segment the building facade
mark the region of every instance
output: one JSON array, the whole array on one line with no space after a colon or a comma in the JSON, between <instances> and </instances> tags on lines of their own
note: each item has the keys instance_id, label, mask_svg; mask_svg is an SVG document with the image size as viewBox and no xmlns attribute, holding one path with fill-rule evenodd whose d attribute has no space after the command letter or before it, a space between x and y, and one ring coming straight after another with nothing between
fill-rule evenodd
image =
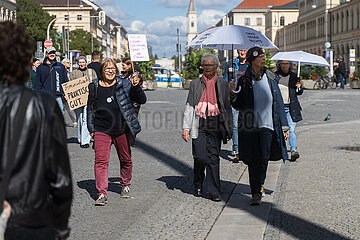
<instances>
[{"instance_id":1,"label":"building facade","mask_svg":"<svg viewBox=\"0 0 360 240\"><path fill-rule=\"evenodd\" d=\"M15 21L16 17L16 0L0 0L0 21Z\"/></svg>"},{"instance_id":2,"label":"building facade","mask_svg":"<svg viewBox=\"0 0 360 240\"><path fill-rule=\"evenodd\" d=\"M57 18L53 26L57 30L62 33L64 28L70 31L78 29L82 29L92 34L93 38L97 40L102 50L103 56L105 58L120 58L119 52L120 54L127 50L127 46L117 43L127 42L126 34L118 34L118 30L120 29L121 25L117 23L106 15L105 25L99 24L99 14L102 9L92 1L86 0L66 0L62 1L54 0L32 0L30 1L39 3L45 11ZM119 48L118 46L122 47L123 49ZM122 39L117 39L119 37Z\"/></svg>"},{"instance_id":3,"label":"building facade","mask_svg":"<svg viewBox=\"0 0 360 240\"><path fill-rule=\"evenodd\" d=\"M265 34L275 45L279 46L279 41L282 41L282 45L284 46L284 51L286 51L286 42L285 35L280 36L278 30L283 28L287 25L297 21L299 14L299 9L298 0L297 0L281 6L275 6L269 9L265 14ZM285 31L286 33L286 28Z\"/></svg>"},{"instance_id":4,"label":"building facade","mask_svg":"<svg viewBox=\"0 0 360 240\"><path fill-rule=\"evenodd\" d=\"M347 2L336 0L318 0L314 2L307 0L299 0L299 16L298 21L286 26L285 38L287 50L301 50L320 55L323 55L326 50L333 50L334 54L334 60L342 56L349 67L349 55L350 49L355 49L356 53L356 57L359 57L360 47L360 0L352 0ZM284 43L280 41L277 46L281 49L284 49ZM279 29L277 34L282 37L285 30ZM328 42L326 47L325 42Z\"/></svg>"}]
</instances>

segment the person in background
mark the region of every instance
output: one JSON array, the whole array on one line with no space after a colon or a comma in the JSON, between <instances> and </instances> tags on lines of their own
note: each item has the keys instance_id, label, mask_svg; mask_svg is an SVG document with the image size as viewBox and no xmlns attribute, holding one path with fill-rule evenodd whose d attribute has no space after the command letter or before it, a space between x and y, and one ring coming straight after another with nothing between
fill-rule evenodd
<instances>
[{"instance_id":1,"label":"person in background","mask_svg":"<svg viewBox=\"0 0 360 240\"><path fill-rule=\"evenodd\" d=\"M69 80L67 74L67 72L64 65L56 61L56 49L53 47L49 47L46 52L46 57L43 62L38 66L34 83L34 90L41 91L45 91L53 95L56 99L63 114L64 114L64 108L62 99L64 95L61 85Z\"/></svg>"},{"instance_id":2,"label":"person in background","mask_svg":"<svg viewBox=\"0 0 360 240\"><path fill-rule=\"evenodd\" d=\"M101 57L99 52L97 51L93 51L92 54L92 62L86 66L90 69L93 69L95 72L97 76L97 79L100 79L101 77L100 72L99 74L100 61Z\"/></svg>"},{"instance_id":3,"label":"person in background","mask_svg":"<svg viewBox=\"0 0 360 240\"><path fill-rule=\"evenodd\" d=\"M285 113L283 100L277 82L279 77L271 71L265 68L265 55L263 50L259 47L253 47L248 50L246 57L249 65L245 73L238 81L237 86L233 80L230 84L231 94L231 103L233 107L239 111L239 138L245 141L240 141L239 148L240 159L248 165L249 179L252 196L251 205L260 205L265 192L263 187L265 182L268 164L268 160L278 160L283 159L284 161L288 159L285 139L287 139L289 134L288 131L289 127L287 121Z\"/></svg>"},{"instance_id":4,"label":"person in background","mask_svg":"<svg viewBox=\"0 0 360 240\"><path fill-rule=\"evenodd\" d=\"M290 160L295 161L299 158L299 154L297 150L296 137L295 129L296 123L302 120L301 110L302 109L298 100L298 96L303 94L302 84L301 86L300 80L294 72L292 72L292 63L288 61L278 61L276 65L278 70L276 72L280 78L278 84L281 91L282 97L284 102L285 110L286 115L289 126L289 141L291 153Z\"/></svg>"},{"instance_id":5,"label":"person in background","mask_svg":"<svg viewBox=\"0 0 360 240\"><path fill-rule=\"evenodd\" d=\"M30 79L27 83L26 86L31 89L33 89L34 83L35 80L37 67L40 65L40 60L36 58L33 58L32 63L31 71L30 75Z\"/></svg>"},{"instance_id":6,"label":"person in background","mask_svg":"<svg viewBox=\"0 0 360 240\"><path fill-rule=\"evenodd\" d=\"M11 206L11 214L7 224L5 235L5 240L45 240L64 239L68 238L70 233L69 222L72 199L72 179L68 152L66 131L63 116L53 94L43 91L35 92L23 86L29 76L30 60L34 45L22 26L12 22L0 22L0 33L6 33L6 37L0 37L0 57L12 53L11 58L4 58L0 63L0 170L0 181L3 182L6 168L11 160L12 162L8 183L5 188L0 188L0 191L5 191L5 199ZM12 146L16 145L13 138L20 133L15 158L9 159ZM24 118L19 119L19 109L23 109ZM19 121L22 126L16 125Z\"/></svg>"},{"instance_id":7,"label":"person in background","mask_svg":"<svg viewBox=\"0 0 360 240\"><path fill-rule=\"evenodd\" d=\"M144 105L146 101L146 96L139 84L139 79L135 78L128 80L118 76L119 72L113 59L106 59L101 62L99 70L101 74L100 80L95 79L89 86L88 109L88 128L91 135L94 139L95 159L94 169L96 186L99 196L95 203L96 206L103 206L107 203L108 195L108 169L111 145L114 144L120 161L120 183L122 187L121 193L121 197L128 198L130 193L130 187L132 176L132 168L133 166L130 145L131 135L135 136L140 132L141 128L133 106L133 101Z\"/></svg>"},{"instance_id":8,"label":"person in background","mask_svg":"<svg viewBox=\"0 0 360 240\"><path fill-rule=\"evenodd\" d=\"M80 143L80 147L83 148L89 148L91 139L90 134L87 127L87 106L83 106L74 110L76 114L77 123L78 131L78 142ZM86 64L87 64L85 56L80 56L78 62L79 68L75 70L71 73L70 78L71 81L85 76L91 81L92 81L97 78L95 71L92 69L87 68Z\"/></svg>"},{"instance_id":9,"label":"person in background","mask_svg":"<svg viewBox=\"0 0 360 240\"><path fill-rule=\"evenodd\" d=\"M68 114L73 124L73 127L76 128L77 126L77 121L75 112L72 109L71 111L66 98L65 94L63 100L63 105L65 110ZM70 70L71 64L69 59L66 58L62 60L62 64L64 65L67 72L67 76L69 80L70 78Z\"/></svg>"},{"instance_id":10,"label":"person in background","mask_svg":"<svg viewBox=\"0 0 360 240\"><path fill-rule=\"evenodd\" d=\"M225 80L229 82L230 83L232 79L236 82L234 83L237 84L237 80L242 76L244 75L248 65L246 62L246 55L247 51L248 50L245 49L241 50L237 50L238 56L237 58L233 60L229 60L226 64L225 69L223 75ZM232 107L233 120L232 121L233 125L233 130L232 141L233 143L231 155L234 156L233 162L238 164L239 160L239 144L238 127L238 123L239 111L238 111Z\"/></svg>"},{"instance_id":11,"label":"person in background","mask_svg":"<svg viewBox=\"0 0 360 240\"><path fill-rule=\"evenodd\" d=\"M348 68L347 67L345 72L344 79L344 85L347 85L349 82L349 77L350 73Z\"/></svg>"},{"instance_id":12,"label":"person in background","mask_svg":"<svg viewBox=\"0 0 360 240\"><path fill-rule=\"evenodd\" d=\"M219 157L221 146L221 141L227 142L231 138L232 132L232 112L230 102L229 88L228 84L222 77L218 77L216 71L219 66L219 60L214 54L207 54L202 57L201 61L204 71L202 77L191 81L190 88L187 99L184 112L182 136L183 140L187 142L191 137L192 141L192 153L194 160L194 196L201 197L203 190L202 185L205 178L205 169L206 171L206 179L208 192L212 201L221 201L220 190L220 161Z\"/></svg>"},{"instance_id":13,"label":"person in background","mask_svg":"<svg viewBox=\"0 0 360 240\"><path fill-rule=\"evenodd\" d=\"M344 89L344 79L346 71L345 61L344 63L343 58L343 57L340 56L339 59L339 64L337 69L336 70L336 78L337 88L340 81L340 88L343 89Z\"/></svg>"}]
</instances>

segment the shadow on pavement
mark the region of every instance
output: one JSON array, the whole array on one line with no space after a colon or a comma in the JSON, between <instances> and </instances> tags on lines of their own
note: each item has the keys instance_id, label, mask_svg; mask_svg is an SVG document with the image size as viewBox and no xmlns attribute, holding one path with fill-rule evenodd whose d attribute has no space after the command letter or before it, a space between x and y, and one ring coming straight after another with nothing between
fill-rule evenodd
<instances>
[{"instance_id":1,"label":"shadow on pavement","mask_svg":"<svg viewBox=\"0 0 360 240\"><path fill-rule=\"evenodd\" d=\"M77 186L82 189L85 189L89 194L92 199L96 200L98 197L98 192L96 188L95 180L93 179L87 179L89 180L85 180L79 181L77 182ZM108 187L108 191L120 194L121 192L120 178L118 177L114 177L116 178L109 178Z\"/></svg>"},{"instance_id":2,"label":"shadow on pavement","mask_svg":"<svg viewBox=\"0 0 360 240\"><path fill-rule=\"evenodd\" d=\"M230 150L220 150L220 157L224 159L225 160L232 161L233 159L228 156L232 153L231 152Z\"/></svg>"},{"instance_id":3,"label":"shadow on pavement","mask_svg":"<svg viewBox=\"0 0 360 240\"><path fill-rule=\"evenodd\" d=\"M346 240L350 240L350 239L340 234L336 233L317 224L309 221L297 216L287 213L282 210L278 208L273 204L268 202L264 202L259 206L250 206L249 204L251 199L250 195L250 188L249 191L244 190L240 194L239 192L241 201L238 201L233 203L229 202L227 206L233 208L237 208L248 212L257 218L263 221L277 229L290 235L297 239L304 240L313 239L317 239ZM270 216L274 216L269 218L268 214L264 214L264 211L270 207Z\"/></svg>"},{"instance_id":4,"label":"shadow on pavement","mask_svg":"<svg viewBox=\"0 0 360 240\"><path fill-rule=\"evenodd\" d=\"M187 175L191 172L192 174L192 167L172 156L166 153L165 153L158 149L142 141L138 140L136 140L136 146L144 151L144 153L152 156L156 158L156 160L160 161L173 169L179 173L186 176Z\"/></svg>"},{"instance_id":5,"label":"shadow on pavement","mask_svg":"<svg viewBox=\"0 0 360 240\"><path fill-rule=\"evenodd\" d=\"M78 139L75 137L71 137L67 139L67 143L78 143Z\"/></svg>"}]
</instances>

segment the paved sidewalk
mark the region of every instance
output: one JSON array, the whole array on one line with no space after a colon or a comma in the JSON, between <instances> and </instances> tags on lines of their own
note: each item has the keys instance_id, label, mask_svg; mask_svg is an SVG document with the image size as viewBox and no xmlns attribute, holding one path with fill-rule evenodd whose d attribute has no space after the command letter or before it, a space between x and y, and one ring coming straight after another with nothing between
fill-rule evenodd
<instances>
[{"instance_id":1,"label":"paved sidewalk","mask_svg":"<svg viewBox=\"0 0 360 240\"><path fill-rule=\"evenodd\" d=\"M230 240L247 239L262 239L267 225L267 220L272 206L274 202L273 199L273 193L276 186L279 173L283 161L279 161L275 162L269 162L269 164L265 186L265 192L266 194L261 205L259 206L250 206L251 192L248 183L248 172L246 167L241 178L223 211L217 220L207 238L209 240L214 240L225 239Z\"/></svg>"}]
</instances>

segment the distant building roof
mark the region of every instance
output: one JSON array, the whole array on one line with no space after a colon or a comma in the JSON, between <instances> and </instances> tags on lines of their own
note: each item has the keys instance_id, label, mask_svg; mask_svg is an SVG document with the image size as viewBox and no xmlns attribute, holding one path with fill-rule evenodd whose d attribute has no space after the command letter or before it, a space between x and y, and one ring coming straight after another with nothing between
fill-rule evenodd
<instances>
[{"instance_id":1,"label":"distant building roof","mask_svg":"<svg viewBox=\"0 0 360 240\"><path fill-rule=\"evenodd\" d=\"M273 9L299 9L299 7L298 0L294 0L296 1L293 1L284 5L279 6L275 6L271 8Z\"/></svg>"},{"instance_id":2,"label":"distant building roof","mask_svg":"<svg viewBox=\"0 0 360 240\"><path fill-rule=\"evenodd\" d=\"M238 5L233 9L269 9L269 6L280 6L284 5L293 1L294 0L244 0Z\"/></svg>"},{"instance_id":3,"label":"distant building roof","mask_svg":"<svg viewBox=\"0 0 360 240\"><path fill-rule=\"evenodd\" d=\"M67 1L61 0L28 0L32 2L38 3L43 7L67 7ZM79 7L80 3L80 0L69 0L69 7ZM83 2L82 1L82 5L85 7L89 7L89 5Z\"/></svg>"}]
</instances>

